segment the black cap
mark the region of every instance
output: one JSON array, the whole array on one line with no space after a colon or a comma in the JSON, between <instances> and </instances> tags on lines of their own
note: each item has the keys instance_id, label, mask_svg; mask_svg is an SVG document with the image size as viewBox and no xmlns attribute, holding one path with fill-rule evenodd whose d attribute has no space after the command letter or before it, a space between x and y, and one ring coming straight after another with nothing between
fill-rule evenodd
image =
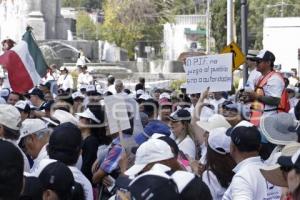
<instances>
[{"instance_id":1,"label":"black cap","mask_svg":"<svg viewBox=\"0 0 300 200\"><path fill-rule=\"evenodd\" d=\"M267 50L261 50L256 57L256 60L270 61L273 62L275 61L275 55L271 52Z\"/></svg>"},{"instance_id":2,"label":"black cap","mask_svg":"<svg viewBox=\"0 0 300 200\"><path fill-rule=\"evenodd\" d=\"M170 120L173 121L190 121L191 119L191 115L189 111L184 109L180 109L172 113L169 117Z\"/></svg>"},{"instance_id":3,"label":"black cap","mask_svg":"<svg viewBox=\"0 0 300 200\"><path fill-rule=\"evenodd\" d=\"M251 127L242 126L238 126L227 130L226 134L231 137L232 142L240 151L245 152L258 151L260 146L261 140L261 135L257 128L253 126Z\"/></svg>"},{"instance_id":4,"label":"black cap","mask_svg":"<svg viewBox=\"0 0 300 200\"><path fill-rule=\"evenodd\" d=\"M75 186L75 183L73 175L70 169L64 164L60 162L53 162L45 167L40 174L38 178L41 182L44 189L44 190L49 189L50 189L56 192L59 196L60 197L66 197L70 196Z\"/></svg>"},{"instance_id":5,"label":"black cap","mask_svg":"<svg viewBox=\"0 0 300 200\"><path fill-rule=\"evenodd\" d=\"M300 150L297 151L297 152L292 155L294 156L280 156L277 161L279 165L285 168L289 168L291 169L293 168L300 169Z\"/></svg>"},{"instance_id":6,"label":"black cap","mask_svg":"<svg viewBox=\"0 0 300 200\"><path fill-rule=\"evenodd\" d=\"M149 174L143 174L132 181L129 186L129 190L133 199L137 199L142 200L142 199L161 200L176 200L180 199L180 196L176 185L172 179L157 175Z\"/></svg>"},{"instance_id":7,"label":"black cap","mask_svg":"<svg viewBox=\"0 0 300 200\"><path fill-rule=\"evenodd\" d=\"M81 137L81 133L78 127L73 124L69 122L67 122L61 124L54 128L49 140L49 144L48 146L49 150L59 152L59 151L68 152L77 152L81 147L82 138Z\"/></svg>"},{"instance_id":8,"label":"black cap","mask_svg":"<svg viewBox=\"0 0 300 200\"><path fill-rule=\"evenodd\" d=\"M44 95L42 91L40 89L36 88L35 88L28 94L31 95L35 95L39 97L40 99L44 99Z\"/></svg>"}]
</instances>

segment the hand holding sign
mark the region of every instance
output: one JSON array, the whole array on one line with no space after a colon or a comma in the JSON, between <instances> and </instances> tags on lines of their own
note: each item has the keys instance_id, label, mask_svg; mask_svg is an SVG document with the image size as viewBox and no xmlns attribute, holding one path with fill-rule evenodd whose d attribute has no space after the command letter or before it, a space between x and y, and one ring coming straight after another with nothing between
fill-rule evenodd
<instances>
[{"instance_id":1,"label":"hand holding sign","mask_svg":"<svg viewBox=\"0 0 300 200\"><path fill-rule=\"evenodd\" d=\"M229 54L213 55L201 56L195 57L191 57L187 58L186 62L187 84L187 93L190 94L202 92L208 87L210 87L210 91L213 92L223 91L227 91L231 90L232 80L232 55L230 52Z\"/></svg>"}]
</instances>

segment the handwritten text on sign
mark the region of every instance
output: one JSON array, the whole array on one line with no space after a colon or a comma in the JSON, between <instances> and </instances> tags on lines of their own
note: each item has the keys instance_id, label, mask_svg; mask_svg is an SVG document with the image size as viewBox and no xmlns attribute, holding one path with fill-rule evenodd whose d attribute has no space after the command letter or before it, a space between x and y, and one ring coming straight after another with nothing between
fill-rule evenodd
<instances>
[{"instance_id":1,"label":"handwritten text on sign","mask_svg":"<svg viewBox=\"0 0 300 200\"><path fill-rule=\"evenodd\" d=\"M229 54L212 55L193 57L187 58L186 61L187 86L187 93L190 94L203 92L207 87L210 87L210 91L213 92L223 91L227 91L231 90L232 82L232 53L227 53Z\"/></svg>"}]
</instances>

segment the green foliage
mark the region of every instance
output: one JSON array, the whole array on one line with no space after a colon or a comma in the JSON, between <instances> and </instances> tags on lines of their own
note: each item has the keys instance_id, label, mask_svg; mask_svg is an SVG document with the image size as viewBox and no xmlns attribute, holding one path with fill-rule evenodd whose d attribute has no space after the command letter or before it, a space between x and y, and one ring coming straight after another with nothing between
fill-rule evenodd
<instances>
[{"instance_id":1,"label":"green foliage","mask_svg":"<svg viewBox=\"0 0 300 200\"><path fill-rule=\"evenodd\" d=\"M108 0L104 2L104 9L105 19L104 23L100 27L100 34L102 40L106 40L110 42L114 42L118 46L127 49L129 57L133 57L134 53L134 48L139 41L149 41L152 46L160 46L162 40L163 34L163 25L165 22L170 20L172 15L169 10L171 5L169 0L165 1L157 0Z\"/></svg>"},{"instance_id":2,"label":"green foliage","mask_svg":"<svg viewBox=\"0 0 300 200\"><path fill-rule=\"evenodd\" d=\"M214 0L216 1L212 1L211 14L211 33L214 38L215 38L216 43L216 47L217 51L219 51L223 49L223 48L226 44L226 19L227 21L226 12L226 5L227 5L225 0Z\"/></svg>"},{"instance_id":3,"label":"green foliage","mask_svg":"<svg viewBox=\"0 0 300 200\"><path fill-rule=\"evenodd\" d=\"M281 6L281 1L277 0L248 0L249 9L248 18L248 49L262 49L263 29L264 17L289 17L300 16L300 4L299 0L285 0L283 6ZM216 48L219 52L223 48L226 43L226 15L227 1L223 0L213 0L212 3L212 10L211 8L212 16L212 35L216 41ZM241 34L240 23L240 0L236 0L235 3L235 17L237 38L237 42L240 43Z\"/></svg>"},{"instance_id":4,"label":"green foliage","mask_svg":"<svg viewBox=\"0 0 300 200\"><path fill-rule=\"evenodd\" d=\"M172 80L170 87L172 90L179 91L180 90L180 86L187 81L185 80L174 80L173 82Z\"/></svg>"},{"instance_id":5,"label":"green foliage","mask_svg":"<svg viewBox=\"0 0 300 200\"><path fill-rule=\"evenodd\" d=\"M78 13L77 18L77 36L84 39L89 40L94 40L96 36L96 27L94 23L87 13L83 11L82 11Z\"/></svg>"}]
</instances>

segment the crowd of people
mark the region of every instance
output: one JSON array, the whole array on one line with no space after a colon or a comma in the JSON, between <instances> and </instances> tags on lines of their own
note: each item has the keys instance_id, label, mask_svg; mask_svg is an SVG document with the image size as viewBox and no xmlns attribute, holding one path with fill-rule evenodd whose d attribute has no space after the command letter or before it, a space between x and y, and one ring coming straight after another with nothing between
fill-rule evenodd
<instances>
[{"instance_id":1,"label":"crowd of people","mask_svg":"<svg viewBox=\"0 0 300 200\"><path fill-rule=\"evenodd\" d=\"M145 90L145 78L141 78L132 92L122 82L111 75L107 77L107 87L100 90L93 84L93 77L88 73L85 65L81 65L76 87L67 68L60 68L60 75L52 72L58 68L52 65L43 83L24 94L20 94L3 87L0 92L0 199L42 199L59 200L84 199L88 200L99 199L143 199L184 200L199 199L208 200L275 199L296 200L300 198L300 105L298 98L297 81L292 82L274 69L275 57L272 52L263 50L259 52L248 52L247 63L250 69L250 74L247 85L238 91L210 92L208 88L200 94L187 94L183 84L178 95L165 88L155 88L149 92ZM111 129L107 114L121 111L106 108L105 97L112 96L125 100L130 128L111 133Z\"/></svg>"}]
</instances>

